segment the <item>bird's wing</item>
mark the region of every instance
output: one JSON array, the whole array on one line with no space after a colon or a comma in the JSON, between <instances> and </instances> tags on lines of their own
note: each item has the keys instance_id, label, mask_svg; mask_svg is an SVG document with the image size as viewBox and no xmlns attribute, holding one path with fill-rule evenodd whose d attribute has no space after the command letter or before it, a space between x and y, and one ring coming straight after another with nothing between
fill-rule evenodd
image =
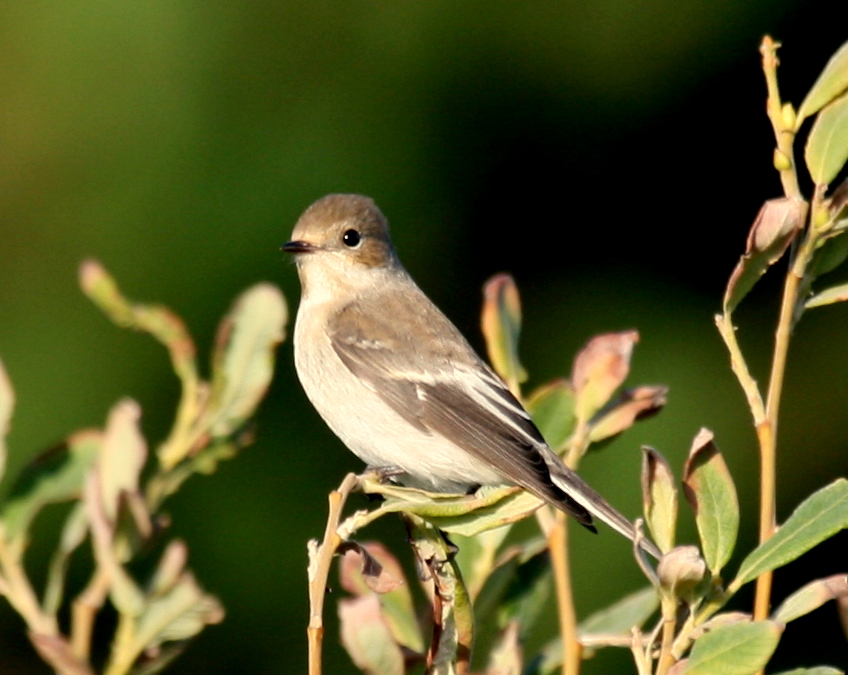
<instances>
[{"instance_id":1,"label":"bird's wing","mask_svg":"<svg viewBox=\"0 0 848 675\"><path fill-rule=\"evenodd\" d=\"M400 415L421 431L443 436L473 456L485 462L506 479L568 510L579 522L591 528L592 519L586 508L552 481L546 455L552 454L527 413L498 377L479 358L453 325L427 300L426 311L410 314L397 294L382 294L370 303L360 299L335 314L328 324L329 336L334 349L344 364Z\"/></svg>"}]
</instances>

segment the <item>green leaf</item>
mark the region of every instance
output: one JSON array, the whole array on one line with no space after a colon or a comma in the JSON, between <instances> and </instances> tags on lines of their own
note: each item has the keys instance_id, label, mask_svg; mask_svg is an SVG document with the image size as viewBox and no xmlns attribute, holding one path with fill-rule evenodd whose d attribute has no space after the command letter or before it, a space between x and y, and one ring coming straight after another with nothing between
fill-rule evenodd
<instances>
[{"instance_id":1,"label":"green leaf","mask_svg":"<svg viewBox=\"0 0 848 675\"><path fill-rule=\"evenodd\" d=\"M15 483L0 516L4 526L7 539L23 541L31 522L44 506L76 499L81 495L87 474L99 455L102 442L102 433L95 431L83 431L72 436L64 444L39 456L26 467Z\"/></svg>"},{"instance_id":2,"label":"green leaf","mask_svg":"<svg viewBox=\"0 0 848 675\"><path fill-rule=\"evenodd\" d=\"M810 276L819 277L839 267L848 257L848 238L843 231L831 232L819 240L811 262L808 268Z\"/></svg>"},{"instance_id":3,"label":"green leaf","mask_svg":"<svg viewBox=\"0 0 848 675\"><path fill-rule=\"evenodd\" d=\"M830 288L818 293L807 300L804 304L806 309L828 305L848 300L848 283L844 283Z\"/></svg>"},{"instance_id":4,"label":"green leaf","mask_svg":"<svg viewBox=\"0 0 848 675\"><path fill-rule=\"evenodd\" d=\"M14 391L7 373L1 359L0 361L0 480L2 480L5 468L7 451L6 446L6 436L9 431L9 427L14 407L15 400Z\"/></svg>"},{"instance_id":5,"label":"green leaf","mask_svg":"<svg viewBox=\"0 0 848 675\"><path fill-rule=\"evenodd\" d=\"M490 654L487 668L484 675L521 675L523 671L523 654L519 634L519 626L517 622L512 622L503 630Z\"/></svg>"},{"instance_id":6,"label":"green leaf","mask_svg":"<svg viewBox=\"0 0 848 675\"><path fill-rule=\"evenodd\" d=\"M783 629L771 620L722 626L703 635L696 641L681 675L752 675L764 667L774 651L779 641Z\"/></svg>"},{"instance_id":7,"label":"green leaf","mask_svg":"<svg viewBox=\"0 0 848 675\"><path fill-rule=\"evenodd\" d=\"M734 551L739 525L739 508L735 486L721 454L713 442L713 433L703 428L694 439L684 470L684 489L686 496L694 511L704 559L713 575L718 576Z\"/></svg>"},{"instance_id":8,"label":"green leaf","mask_svg":"<svg viewBox=\"0 0 848 675\"><path fill-rule=\"evenodd\" d=\"M513 622L518 623L520 636L522 640L531 634L535 623L541 614L549 597L552 588L551 579L551 566L547 550L543 550L517 566L502 596L497 610L499 627L505 628Z\"/></svg>"},{"instance_id":9,"label":"green leaf","mask_svg":"<svg viewBox=\"0 0 848 675\"><path fill-rule=\"evenodd\" d=\"M472 542L503 533L510 534L511 527L502 527L473 537L464 537L452 534L450 539L460 547L456 560L462 572L473 603L477 622L476 627L480 635L489 635L504 625L505 618L500 611L504 595L513 591L509 590L520 567L538 557L548 550L547 541L543 536L536 536L531 539L506 546L494 560L486 560L486 556L492 549L472 551L465 555L465 549L473 548ZM472 587L468 582L469 572L477 588ZM525 569L524 574L533 567L531 562L531 567ZM481 572L475 572L478 567L482 568Z\"/></svg>"},{"instance_id":10,"label":"green leaf","mask_svg":"<svg viewBox=\"0 0 848 675\"><path fill-rule=\"evenodd\" d=\"M284 327L287 320L287 307L281 291L271 284L261 283L246 290L236 301L231 311L220 324L213 362L213 397L209 407L211 419L210 428L213 436L226 436L230 434L252 415L270 383L273 373L275 348L284 339Z\"/></svg>"},{"instance_id":11,"label":"green leaf","mask_svg":"<svg viewBox=\"0 0 848 675\"><path fill-rule=\"evenodd\" d=\"M579 635L583 638L610 636L616 637L630 636L633 627L640 627L655 613L659 606L659 598L656 588L649 586L645 588L627 595L586 618L578 627ZM563 655L561 638L556 638L543 647L531 673L544 674L559 672L561 668ZM594 643L590 646L585 646L583 653L585 658L589 658L599 649L607 645Z\"/></svg>"},{"instance_id":12,"label":"green leaf","mask_svg":"<svg viewBox=\"0 0 848 675\"><path fill-rule=\"evenodd\" d=\"M843 95L825 107L818 115L809 134L805 148L805 160L811 176L817 185L828 185L833 181L848 159L848 95Z\"/></svg>"},{"instance_id":13,"label":"green leaf","mask_svg":"<svg viewBox=\"0 0 848 675\"><path fill-rule=\"evenodd\" d=\"M503 378L513 392L517 394L517 385L527 380L527 374L518 358L518 345L522 320L519 294L514 281L509 274L499 274L488 281L484 288L484 301L481 322L490 361L494 370Z\"/></svg>"},{"instance_id":14,"label":"green leaf","mask_svg":"<svg viewBox=\"0 0 848 675\"><path fill-rule=\"evenodd\" d=\"M656 590L652 585L629 594L605 608L594 613L579 624L579 635L629 635L631 630L634 626L641 627L644 623L659 607L659 598Z\"/></svg>"},{"instance_id":15,"label":"green leaf","mask_svg":"<svg viewBox=\"0 0 848 675\"><path fill-rule=\"evenodd\" d=\"M95 559L98 567L108 582L111 602L122 615L139 616L145 609L146 599L143 591L123 566L125 555L125 546L118 547L115 542L116 526L108 517L103 500L102 478L99 471L90 471L86 477L83 496L85 511L90 527Z\"/></svg>"},{"instance_id":16,"label":"green leaf","mask_svg":"<svg viewBox=\"0 0 848 675\"><path fill-rule=\"evenodd\" d=\"M787 598L773 614L772 619L784 624L807 614L817 609L827 602L833 600L843 600L848 599L848 575L842 574L812 581Z\"/></svg>"},{"instance_id":17,"label":"green leaf","mask_svg":"<svg viewBox=\"0 0 848 675\"><path fill-rule=\"evenodd\" d=\"M806 668L799 668L788 671L783 671L775 675L844 675L844 671L828 666L816 666L818 667Z\"/></svg>"},{"instance_id":18,"label":"green leaf","mask_svg":"<svg viewBox=\"0 0 848 675\"><path fill-rule=\"evenodd\" d=\"M799 198L786 197L766 201L762 206L748 234L745 253L740 259L730 277L723 300L724 314L732 313L742 299L747 295L767 269L781 258L791 242L803 226L808 207L807 202Z\"/></svg>"},{"instance_id":19,"label":"green leaf","mask_svg":"<svg viewBox=\"0 0 848 675\"><path fill-rule=\"evenodd\" d=\"M804 119L812 115L839 96L848 89L848 42L845 42L840 48L830 59L802 103L797 114L795 130L799 129Z\"/></svg>"},{"instance_id":20,"label":"green leaf","mask_svg":"<svg viewBox=\"0 0 848 675\"><path fill-rule=\"evenodd\" d=\"M727 590L734 592L742 586L762 574L782 566L796 559L820 543L848 526L848 480L840 478L816 492L804 501L778 530L774 536L759 546L744 559L736 577Z\"/></svg>"},{"instance_id":21,"label":"green leaf","mask_svg":"<svg viewBox=\"0 0 848 675\"><path fill-rule=\"evenodd\" d=\"M814 252L806 273L800 283L798 296L801 300L796 308L796 321L800 318L800 314L807 308L807 303L814 299L812 287L818 278L832 271L841 265L848 257L848 237L843 229L835 227L826 233L817 240ZM848 180L840 188L843 192L848 193ZM844 220L848 225L848 219Z\"/></svg>"},{"instance_id":22,"label":"green leaf","mask_svg":"<svg viewBox=\"0 0 848 675\"><path fill-rule=\"evenodd\" d=\"M665 554L674 547L678 509L678 497L673 474L669 465L663 456L657 451L644 445L641 479L642 483L643 509L648 526L659 549Z\"/></svg>"},{"instance_id":23,"label":"green leaf","mask_svg":"<svg viewBox=\"0 0 848 675\"><path fill-rule=\"evenodd\" d=\"M385 513L402 512L414 514L423 518L449 533L470 536L523 519L535 512L544 502L518 487L484 486L473 495L454 495L443 493L433 493L413 488L401 487L375 481L364 477L360 483L365 494L379 494L385 497L384 503L377 509L358 519L356 513L348 520L357 521L351 523L357 530Z\"/></svg>"},{"instance_id":24,"label":"green leaf","mask_svg":"<svg viewBox=\"0 0 848 675\"><path fill-rule=\"evenodd\" d=\"M700 624L692 634L693 640L703 634L722 626L733 625L740 623L748 623L752 621L752 615L748 613L733 611L716 614L705 622Z\"/></svg>"},{"instance_id":25,"label":"green leaf","mask_svg":"<svg viewBox=\"0 0 848 675\"><path fill-rule=\"evenodd\" d=\"M65 520L60 538L59 545L53 553L48 571L44 596L44 610L49 615L55 615L60 609L64 593L67 568L72 554L83 542L88 533L88 521L82 502L76 502Z\"/></svg>"},{"instance_id":26,"label":"green leaf","mask_svg":"<svg viewBox=\"0 0 848 675\"><path fill-rule=\"evenodd\" d=\"M224 611L220 603L215 597L205 593L199 586L190 572L184 572L167 594L149 601L138 619L133 641L133 648L138 654L147 649L154 649L165 642L186 640L198 634L205 626L220 623L224 617Z\"/></svg>"},{"instance_id":27,"label":"green leaf","mask_svg":"<svg viewBox=\"0 0 848 675\"><path fill-rule=\"evenodd\" d=\"M514 560L521 554L521 547L517 546L510 547L503 555L498 556L498 551L511 530L508 525L483 532L473 537L465 537L461 535L452 534L451 540L459 549L456 555L456 559L463 572L463 576L470 596L475 605L475 611L480 609L478 601L481 592L487 585L493 574L500 568Z\"/></svg>"},{"instance_id":28,"label":"green leaf","mask_svg":"<svg viewBox=\"0 0 848 675\"><path fill-rule=\"evenodd\" d=\"M519 521L533 514L543 503L539 498L523 490L516 491L512 488L500 488L497 493L498 499L489 504L468 512L447 517L441 517L433 515L426 516L429 521L445 532L472 536L491 529Z\"/></svg>"},{"instance_id":29,"label":"green leaf","mask_svg":"<svg viewBox=\"0 0 848 675\"><path fill-rule=\"evenodd\" d=\"M526 408L548 444L558 454L563 449L574 430L576 423L576 419L574 411L574 393L569 382L563 379L559 379L540 387L530 394L525 403Z\"/></svg>"}]
</instances>

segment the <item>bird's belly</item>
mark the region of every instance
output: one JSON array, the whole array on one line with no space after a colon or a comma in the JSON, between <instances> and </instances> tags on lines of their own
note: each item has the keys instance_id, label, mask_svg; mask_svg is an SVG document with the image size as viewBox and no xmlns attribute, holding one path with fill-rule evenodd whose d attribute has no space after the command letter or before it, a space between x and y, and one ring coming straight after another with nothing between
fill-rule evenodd
<instances>
[{"instance_id":1,"label":"bird's belly","mask_svg":"<svg viewBox=\"0 0 848 675\"><path fill-rule=\"evenodd\" d=\"M468 453L439 434L422 431L403 418L369 386L354 375L343 363L324 334L304 330L298 325L295 330L295 360L298 374L307 396L325 422L350 450L370 466L399 468L412 479L400 478L406 484L436 491L461 492L473 485L499 484L507 482L485 463Z\"/></svg>"}]
</instances>

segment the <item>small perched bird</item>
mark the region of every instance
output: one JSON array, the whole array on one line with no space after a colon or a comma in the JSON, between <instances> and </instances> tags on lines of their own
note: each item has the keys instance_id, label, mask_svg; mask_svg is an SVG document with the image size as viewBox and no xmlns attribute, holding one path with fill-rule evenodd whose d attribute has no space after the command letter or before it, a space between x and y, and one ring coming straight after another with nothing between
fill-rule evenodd
<instances>
[{"instance_id":1,"label":"small perched bird","mask_svg":"<svg viewBox=\"0 0 848 675\"><path fill-rule=\"evenodd\" d=\"M333 193L310 205L295 225L291 240L281 248L295 255L302 291L294 333L295 366L304 390L322 418L347 447L370 466L397 471L403 484L441 492L463 492L481 485L514 483L568 514L594 532L593 515L630 539L634 537L633 525L559 459L549 447L524 408L442 312L427 297L402 266L391 243L386 219L370 197ZM658 556L650 541L642 547Z\"/></svg>"}]
</instances>

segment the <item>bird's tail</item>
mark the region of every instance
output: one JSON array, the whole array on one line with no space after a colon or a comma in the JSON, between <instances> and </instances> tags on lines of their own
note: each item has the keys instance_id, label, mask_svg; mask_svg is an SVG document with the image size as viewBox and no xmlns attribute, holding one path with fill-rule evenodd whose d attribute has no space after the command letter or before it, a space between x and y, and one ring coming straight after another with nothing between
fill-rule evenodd
<instances>
[{"instance_id":1,"label":"bird's tail","mask_svg":"<svg viewBox=\"0 0 848 675\"><path fill-rule=\"evenodd\" d=\"M587 510L590 514L616 531L632 541L635 539L636 533L633 523L611 505L587 483L578 475L560 463L553 466L553 462L549 462L550 475L553 482L559 488L571 499ZM640 544L645 551L657 559L662 555L658 548L650 540L643 538ZM563 505L563 511L570 512L568 505Z\"/></svg>"}]
</instances>

